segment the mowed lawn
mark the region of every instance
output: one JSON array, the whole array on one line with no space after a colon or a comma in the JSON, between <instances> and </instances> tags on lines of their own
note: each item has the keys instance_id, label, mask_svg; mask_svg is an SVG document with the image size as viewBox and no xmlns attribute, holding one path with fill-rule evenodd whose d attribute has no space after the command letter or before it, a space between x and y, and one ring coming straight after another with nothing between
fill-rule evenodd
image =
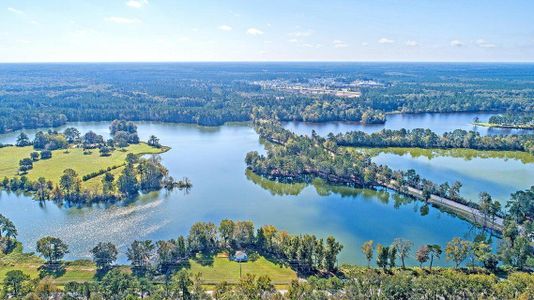
<instances>
[{"instance_id":1,"label":"mowed lawn","mask_svg":"<svg viewBox=\"0 0 534 300\"><path fill-rule=\"evenodd\" d=\"M87 155L83 154L83 149L79 148L68 149L68 151L62 150L53 151L52 158L47 160L41 160L34 162L33 169L29 171L27 175L30 180L35 181L41 176L57 184L64 170L70 168L74 170L82 177L85 175L110 167L117 167L125 164L125 159L128 153L132 153L137 155L146 154L157 154L162 152L162 149L154 148L144 143L134 145L131 145L123 150L114 150L110 156L104 157L100 156L98 149L94 149L91 154ZM24 158L29 157L30 153L35 151L30 147L6 147L0 149L0 179L6 177L11 178L18 175L19 161ZM88 180L93 182L85 187L91 187L91 185L100 180Z\"/></svg>"},{"instance_id":2,"label":"mowed lawn","mask_svg":"<svg viewBox=\"0 0 534 300\"><path fill-rule=\"evenodd\" d=\"M218 255L213 259L213 264L207 265L202 265L193 260L190 260L191 272L193 274L202 273L202 284L211 286L224 281L231 283L238 283L240 279L240 264L230 260L224 255ZM292 280L297 279L297 275L293 270L288 267L278 265L270 261L263 257L260 257L254 261L250 261L241 263L242 271L242 275L251 274L256 276L267 275L277 287L283 287L288 285Z\"/></svg>"}]
</instances>

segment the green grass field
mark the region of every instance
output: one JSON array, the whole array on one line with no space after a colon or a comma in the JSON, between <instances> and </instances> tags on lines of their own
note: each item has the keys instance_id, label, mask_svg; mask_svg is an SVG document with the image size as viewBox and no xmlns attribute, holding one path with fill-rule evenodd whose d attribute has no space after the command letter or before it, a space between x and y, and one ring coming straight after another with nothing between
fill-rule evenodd
<instances>
[{"instance_id":1,"label":"green grass field","mask_svg":"<svg viewBox=\"0 0 534 300\"><path fill-rule=\"evenodd\" d=\"M29 275L33 279L39 278L39 272L38 268L43 264L44 260L32 254L27 253L23 253L20 243L13 252L7 255L0 254L0 285L1 285L7 272L14 270L20 270ZM66 263L66 273L59 277L53 279L58 286L63 286L68 282L72 281L83 282L93 280L96 268L92 262L88 261L75 261Z\"/></svg>"},{"instance_id":2,"label":"green grass field","mask_svg":"<svg viewBox=\"0 0 534 300\"><path fill-rule=\"evenodd\" d=\"M69 149L68 152L64 150L58 150L54 151L51 159L45 160L41 160L34 162L33 169L29 171L27 175L30 180L36 181L40 176L57 183L64 170L69 168L73 169L82 177L85 175L110 167L120 166L125 163L125 159L128 153L132 153L137 155L146 154L158 154L165 150L151 147L144 143L131 145L124 150L114 150L111 155L106 157L102 157L97 149L93 150L91 154L87 155L83 154L83 149L77 148ZM24 158L29 157L30 153L35 151L30 147L6 147L0 149L0 179L6 177L11 178L18 175L19 161ZM98 176L84 183L84 188L98 188L101 180ZM119 170L114 170L115 175L121 172Z\"/></svg>"},{"instance_id":3,"label":"green grass field","mask_svg":"<svg viewBox=\"0 0 534 300\"><path fill-rule=\"evenodd\" d=\"M202 274L202 283L208 286L212 286L220 282L237 283L240 278L240 264L229 260L226 255L221 254L215 257L212 264L204 266L193 260L190 261L191 267L191 271L193 274L200 273ZM265 275L269 276L274 284L279 288L287 286L292 280L297 279L297 274L291 269L287 267L278 265L262 257L260 257L254 261L250 261L241 263L242 275L251 274L258 276Z\"/></svg>"}]
</instances>

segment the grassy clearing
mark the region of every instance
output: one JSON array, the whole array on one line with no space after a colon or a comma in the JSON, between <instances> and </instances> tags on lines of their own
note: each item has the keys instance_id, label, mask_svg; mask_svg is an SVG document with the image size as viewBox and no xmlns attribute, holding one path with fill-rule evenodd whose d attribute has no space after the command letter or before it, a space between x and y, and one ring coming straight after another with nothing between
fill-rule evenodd
<instances>
[{"instance_id":1,"label":"grassy clearing","mask_svg":"<svg viewBox=\"0 0 534 300\"><path fill-rule=\"evenodd\" d=\"M1 285L7 272L14 270L20 270L29 275L33 279L39 278L39 272L38 268L44 263L44 260L30 253L23 253L20 243L13 252L7 255L0 254L0 285ZM74 261L66 263L66 271L61 277L54 278L54 282L59 286L63 286L68 282L72 281L83 282L94 280L96 269L95 265L89 261Z\"/></svg>"},{"instance_id":2,"label":"grassy clearing","mask_svg":"<svg viewBox=\"0 0 534 300\"><path fill-rule=\"evenodd\" d=\"M237 283L240 278L240 264L234 261L230 261L226 255L221 254L213 258L213 263L208 265L202 265L193 260L190 261L191 267L191 271L193 274L200 273L202 274L202 280L204 285L212 286L220 282ZM278 265L262 257L260 257L254 261L252 261L241 263L242 270L242 274L252 274L257 276L266 275L270 277L273 283L278 287L287 286L292 280L297 279L296 273L288 267Z\"/></svg>"},{"instance_id":3,"label":"grassy clearing","mask_svg":"<svg viewBox=\"0 0 534 300\"><path fill-rule=\"evenodd\" d=\"M226 255L221 254L213 258L213 263L208 265L202 265L192 259L190 262L190 270L192 274L202 273L202 280L206 288L212 287L221 282L225 281L229 283L237 283L240 278L240 267L238 263L230 261ZM257 276L266 275L270 277L277 288L281 289L285 289L292 280L297 278L296 272L287 267L278 265L269 261L263 257L259 257L258 259L241 264L243 275L248 274L253 274ZM44 263L43 259L33 254L23 253L21 244L11 253L7 255L0 254L0 286L1 286L7 272L14 270L20 270L29 275L33 279L39 278L39 272L38 268ZM95 281L96 267L93 262L86 260L79 261L70 261L66 263L66 272L61 276L53 278L54 283L60 287L71 281L82 282ZM118 267L128 272L129 268L125 266Z\"/></svg>"},{"instance_id":4,"label":"grassy clearing","mask_svg":"<svg viewBox=\"0 0 534 300\"><path fill-rule=\"evenodd\" d=\"M113 151L111 155L106 157L102 157L97 149L93 150L91 154L87 155L83 154L83 149L77 148L69 149L68 151L62 150L53 151L52 158L47 160L40 160L34 163L33 169L29 171L27 175L30 180L35 181L41 176L57 184L64 170L69 168L73 169L82 177L85 175L110 167L122 166L128 153L132 153L137 155L146 154L156 154L161 153L166 150L154 148L144 143L131 145L123 150L119 150ZM0 179L6 177L11 178L18 175L19 161L24 158L29 157L30 153L34 151L32 147L6 147L0 149ZM90 188L99 187L101 178L97 177L84 183L84 187ZM113 173L118 173L115 169Z\"/></svg>"}]
</instances>

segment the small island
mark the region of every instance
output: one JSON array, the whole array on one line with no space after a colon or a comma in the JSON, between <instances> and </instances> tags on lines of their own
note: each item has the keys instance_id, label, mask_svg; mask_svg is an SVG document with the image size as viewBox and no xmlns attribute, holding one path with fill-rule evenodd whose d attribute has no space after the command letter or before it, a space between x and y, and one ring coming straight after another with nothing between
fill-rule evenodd
<instances>
[{"instance_id":1,"label":"small island","mask_svg":"<svg viewBox=\"0 0 534 300\"><path fill-rule=\"evenodd\" d=\"M171 148L161 145L157 137L151 136L146 143L140 141L137 132L137 126L131 122L115 120L110 125L111 139L106 141L102 136L90 131L82 135L76 128L69 127L62 132L50 130L46 132L38 131L32 141L24 132L19 135L15 145L5 145L0 148L0 188L8 191L33 193L33 198L40 201L49 200L64 202L91 204L97 202L115 201L136 196L140 191L147 192L165 188L170 189L177 188L184 189L192 186L188 178L176 181L168 174L168 170L162 165L160 155Z\"/></svg>"}]
</instances>

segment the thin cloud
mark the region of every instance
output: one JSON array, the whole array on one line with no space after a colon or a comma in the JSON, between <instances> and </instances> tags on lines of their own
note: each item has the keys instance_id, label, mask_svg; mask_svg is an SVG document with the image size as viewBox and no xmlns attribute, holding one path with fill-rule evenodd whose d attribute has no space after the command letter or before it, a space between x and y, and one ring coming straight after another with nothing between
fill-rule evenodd
<instances>
[{"instance_id":1,"label":"thin cloud","mask_svg":"<svg viewBox=\"0 0 534 300\"><path fill-rule=\"evenodd\" d=\"M344 42L345 41L339 40L335 40L332 42L335 48L347 48L348 46L349 45Z\"/></svg>"},{"instance_id":2,"label":"thin cloud","mask_svg":"<svg viewBox=\"0 0 534 300\"><path fill-rule=\"evenodd\" d=\"M106 19L110 22L111 22L122 25L127 25L140 23L142 22L138 19L134 18L129 18L113 16Z\"/></svg>"},{"instance_id":3,"label":"thin cloud","mask_svg":"<svg viewBox=\"0 0 534 300\"><path fill-rule=\"evenodd\" d=\"M222 25L218 27L219 30L224 31L232 31L233 28L231 26L227 25Z\"/></svg>"},{"instance_id":4,"label":"thin cloud","mask_svg":"<svg viewBox=\"0 0 534 300\"><path fill-rule=\"evenodd\" d=\"M320 44L316 44L304 43L306 44L302 44L301 46L307 48L320 48L324 45Z\"/></svg>"},{"instance_id":5,"label":"thin cloud","mask_svg":"<svg viewBox=\"0 0 534 300\"><path fill-rule=\"evenodd\" d=\"M465 44L459 40L452 40L450 43L451 46L456 47L461 47Z\"/></svg>"},{"instance_id":6,"label":"thin cloud","mask_svg":"<svg viewBox=\"0 0 534 300\"><path fill-rule=\"evenodd\" d=\"M482 48L495 48L496 46L496 45L487 41L483 39L478 39L476 42L477 45Z\"/></svg>"},{"instance_id":7,"label":"thin cloud","mask_svg":"<svg viewBox=\"0 0 534 300\"><path fill-rule=\"evenodd\" d=\"M142 6L148 5L148 0L130 0L126 2L126 5L129 7L138 9L144 7Z\"/></svg>"},{"instance_id":8,"label":"thin cloud","mask_svg":"<svg viewBox=\"0 0 534 300\"><path fill-rule=\"evenodd\" d=\"M10 7L6 8L11 12L18 15L25 15L25 12L21 10L13 8L14 7Z\"/></svg>"},{"instance_id":9,"label":"thin cloud","mask_svg":"<svg viewBox=\"0 0 534 300\"><path fill-rule=\"evenodd\" d=\"M264 34L264 32L256 28L249 28L246 32L247 34L255 36L262 35Z\"/></svg>"},{"instance_id":10,"label":"thin cloud","mask_svg":"<svg viewBox=\"0 0 534 300\"><path fill-rule=\"evenodd\" d=\"M384 38L379 39L378 42L378 43L383 44L393 44L395 41L391 39L389 39L384 37Z\"/></svg>"},{"instance_id":11,"label":"thin cloud","mask_svg":"<svg viewBox=\"0 0 534 300\"><path fill-rule=\"evenodd\" d=\"M418 42L411 40L407 41L406 42L406 46L413 47L417 47L419 45Z\"/></svg>"},{"instance_id":12,"label":"thin cloud","mask_svg":"<svg viewBox=\"0 0 534 300\"><path fill-rule=\"evenodd\" d=\"M288 34L289 36L297 38L308 37L312 35L313 33L313 31L311 30L305 30L307 31L302 31L292 32Z\"/></svg>"}]
</instances>

